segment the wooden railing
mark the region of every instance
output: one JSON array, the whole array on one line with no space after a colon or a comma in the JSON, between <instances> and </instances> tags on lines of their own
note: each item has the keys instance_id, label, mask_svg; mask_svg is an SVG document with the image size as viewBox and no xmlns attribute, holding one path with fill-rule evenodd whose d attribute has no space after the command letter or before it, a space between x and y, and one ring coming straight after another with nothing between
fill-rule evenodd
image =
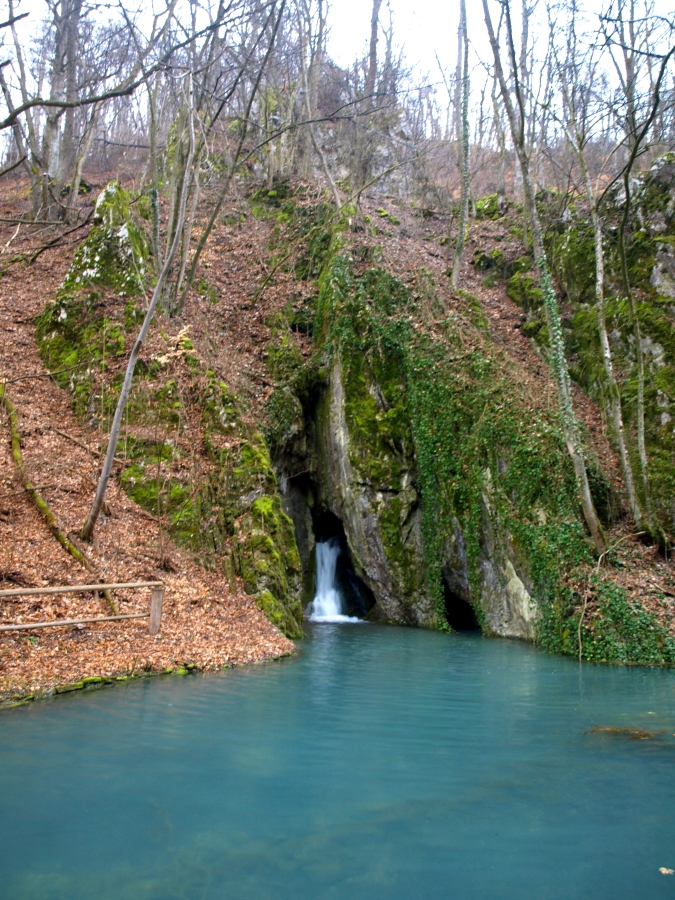
<instances>
[{"instance_id":1,"label":"wooden railing","mask_svg":"<svg viewBox=\"0 0 675 900\"><path fill-rule=\"evenodd\" d=\"M148 630L151 635L156 635L160 630L163 602L164 586L162 582L155 581L151 582L115 583L87 585L72 585L37 588L24 588L0 591L0 598L8 598L22 596L68 593L98 592L106 590L121 589L135 589L153 587L150 609L148 613L77 619L67 619L11 625L0 626L0 632L8 632L50 627L66 626L133 619L148 618L149 622Z\"/></svg>"}]
</instances>

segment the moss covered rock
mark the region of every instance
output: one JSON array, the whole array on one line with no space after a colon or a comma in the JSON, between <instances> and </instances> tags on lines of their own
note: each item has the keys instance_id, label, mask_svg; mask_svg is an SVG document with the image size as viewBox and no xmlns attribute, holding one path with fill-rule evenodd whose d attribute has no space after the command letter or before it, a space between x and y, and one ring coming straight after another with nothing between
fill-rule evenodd
<instances>
[{"instance_id":1,"label":"moss covered rock","mask_svg":"<svg viewBox=\"0 0 675 900\"><path fill-rule=\"evenodd\" d=\"M540 426L547 436L537 455L528 437L533 418L504 367L489 352L464 352L455 316L437 332L411 328L410 316L415 300L399 280L380 270L370 270L354 279L348 259L339 255L322 281L319 330L332 358L330 383L317 417L321 499L342 520L357 571L374 593L379 614L388 621L447 628L443 585L472 604L486 632L533 639L538 615L531 561L522 541L515 540L514 527L521 526L524 511L534 530L542 527L531 506L551 507L561 490L566 501L556 514L577 522L578 552L587 552L577 516L573 475L559 459L562 441L552 422ZM483 332L471 322L473 311L469 308L461 326L483 346Z\"/></svg>"},{"instance_id":2,"label":"moss covered rock","mask_svg":"<svg viewBox=\"0 0 675 900\"><path fill-rule=\"evenodd\" d=\"M77 252L59 292L71 294L83 289L99 286L113 289L121 296L137 296L144 292L148 271L149 253L147 237L132 215L129 194L116 182L110 182L101 192L96 203L92 228Z\"/></svg>"},{"instance_id":3,"label":"moss covered rock","mask_svg":"<svg viewBox=\"0 0 675 900\"><path fill-rule=\"evenodd\" d=\"M476 201L475 207L477 219L497 219L504 215L506 209L500 208L498 195L495 193L486 196Z\"/></svg>"},{"instance_id":4,"label":"moss covered rock","mask_svg":"<svg viewBox=\"0 0 675 900\"><path fill-rule=\"evenodd\" d=\"M134 446L135 462L122 474L122 484L132 498L149 511L159 511L168 521L168 530L174 542L191 550L201 565L222 570L225 576L240 575L246 592L253 595L272 622L290 637L301 637L301 567L292 523L282 510L276 479L264 438L253 426L243 420L237 399L224 382L211 378L200 393L191 397L192 410L201 409L205 458L208 463L199 474L169 478L158 474L157 460L167 447Z\"/></svg>"},{"instance_id":5,"label":"moss covered rock","mask_svg":"<svg viewBox=\"0 0 675 900\"><path fill-rule=\"evenodd\" d=\"M246 592L253 594L268 617L289 637L301 636L301 569L292 523L283 511L267 446L260 430L242 417L237 397L203 365L185 326L174 338L165 338L167 353L137 364L118 452L128 460L120 475L121 486L141 506L156 517L177 545L187 548L204 567L222 570L226 577L242 576ZM76 255L56 298L37 319L37 336L42 356L63 387L71 391L77 413L107 431L121 385L121 376L106 377L110 362L124 357L137 332L142 314L133 299L121 303L119 297L132 297L142 289L147 257L145 238L131 216L128 196L114 182L103 191L97 204L94 227ZM201 419L202 447L185 447L182 436L187 408ZM105 291L117 294L116 304Z\"/></svg>"},{"instance_id":6,"label":"moss covered rock","mask_svg":"<svg viewBox=\"0 0 675 900\"><path fill-rule=\"evenodd\" d=\"M109 414L113 397L96 394L94 372L104 372L111 360L125 356L127 332L137 319L135 298L144 292L149 258L148 244L144 232L132 217L129 194L116 182L110 182L99 195L90 232L77 251L54 300L48 303L36 322L36 335L42 356L62 387L67 387L73 395L76 413L87 416L95 423ZM105 290L130 298L126 306L124 320L115 321L104 302Z\"/></svg>"},{"instance_id":7,"label":"moss covered rock","mask_svg":"<svg viewBox=\"0 0 675 900\"><path fill-rule=\"evenodd\" d=\"M520 257L513 267L513 272L507 282L506 295L527 313L531 313L539 309L542 303L542 295L536 274L532 270L532 261L527 257Z\"/></svg>"}]
</instances>

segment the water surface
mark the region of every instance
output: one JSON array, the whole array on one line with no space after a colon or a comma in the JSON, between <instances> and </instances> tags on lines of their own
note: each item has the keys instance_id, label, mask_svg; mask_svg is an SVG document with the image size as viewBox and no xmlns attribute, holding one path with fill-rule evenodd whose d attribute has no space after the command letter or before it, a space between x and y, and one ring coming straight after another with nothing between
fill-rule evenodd
<instances>
[{"instance_id":1,"label":"water surface","mask_svg":"<svg viewBox=\"0 0 675 900\"><path fill-rule=\"evenodd\" d=\"M0 714L0 896L5 900L311 900L388 900L576 898L583 900L675 897L675 877L659 874L659 867L675 868L675 671L588 666L543 654L521 643L369 625L316 625L295 659L217 674L151 679L85 694L72 694ZM666 730L659 740L642 741L585 732L595 724Z\"/></svg>"}]
</instances>

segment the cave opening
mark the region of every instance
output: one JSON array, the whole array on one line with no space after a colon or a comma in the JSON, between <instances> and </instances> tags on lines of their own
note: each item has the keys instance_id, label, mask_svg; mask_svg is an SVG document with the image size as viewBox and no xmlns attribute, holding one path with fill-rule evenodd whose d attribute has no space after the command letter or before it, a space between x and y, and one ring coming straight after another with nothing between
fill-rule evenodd
<instances>
[{"instance_id":1,"label":"cave opening","mask_svg":"<svg viewBox=\"0 0 675 900\"><path fill-rule=\"evenodd\" d=\"M350 553L343 525L339 518L331 512L326 510L319 510L313 514L313 524L314 536L317 543L323 543L331 540L337 543L340 549L336 570L336 585L342 595L343 603L343 613L348 616L355 616L359 618L367 618L376 603L373 593L357 574Z\"/></svg>"},{"instance_id":2,"label":"cave opening","mask_svg":"<svg viewBox=\"0 0 675 900\"><path fill-rule=\"evenodd\" d=\"M464 632L479 631L480 627L478 622L472 605L449 587L446 581L444 581L444 598L446 618L449 626L456 631Z\"/></svg>"}]
</instances>

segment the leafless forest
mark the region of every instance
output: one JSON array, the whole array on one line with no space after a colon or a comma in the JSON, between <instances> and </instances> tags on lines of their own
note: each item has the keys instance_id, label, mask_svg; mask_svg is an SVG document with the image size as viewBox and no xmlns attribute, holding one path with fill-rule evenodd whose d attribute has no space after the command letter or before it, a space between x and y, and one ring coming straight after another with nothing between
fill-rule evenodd
<instances>
[{"instance_id":1,"label":"leafless forest","mask_svg":"<svg viewBox=\"0 0 675 900\"><path fill-rule=\"evenodd\" d=\"M617 0L605 4L502 2L484 3L485 33L469 35L460 3L456 66L446 71L431 57L424 80L408 70L386 7L374 0L368 52L348 69L337 66L325 50L331 19L340 9L322 2L223 3L171 2L161 9L81 2L36 3L27 11L11 0L2 26L3 178L30 182L32 219L77 221L78 205L74 200L91 180L113 173L151 191L155 199L155 241L168 248L173 235L172 215L158 212L165 201L172 212L185 188L189 237L190 210L206 194L215 210L232 188L233 177L245 169L271 181L293 175L322 177L336 205L356 202L363 191L374 190L398 195L439 210L459 199L462 143L467 136L470 205L487 193L522 194L517 143L522 141L535 188L585 193L584 165L595 189L602 191L621 174L637 144L636 169L671 148L675 137L673 71L668 68L675 24L657 13L653 3ZM176 290L182 288L187 247L180 248ZM516 116L516 136L511 129L510 106ZM166 253L156 253L158 267Z\"/></svg>"}]
</instances>

